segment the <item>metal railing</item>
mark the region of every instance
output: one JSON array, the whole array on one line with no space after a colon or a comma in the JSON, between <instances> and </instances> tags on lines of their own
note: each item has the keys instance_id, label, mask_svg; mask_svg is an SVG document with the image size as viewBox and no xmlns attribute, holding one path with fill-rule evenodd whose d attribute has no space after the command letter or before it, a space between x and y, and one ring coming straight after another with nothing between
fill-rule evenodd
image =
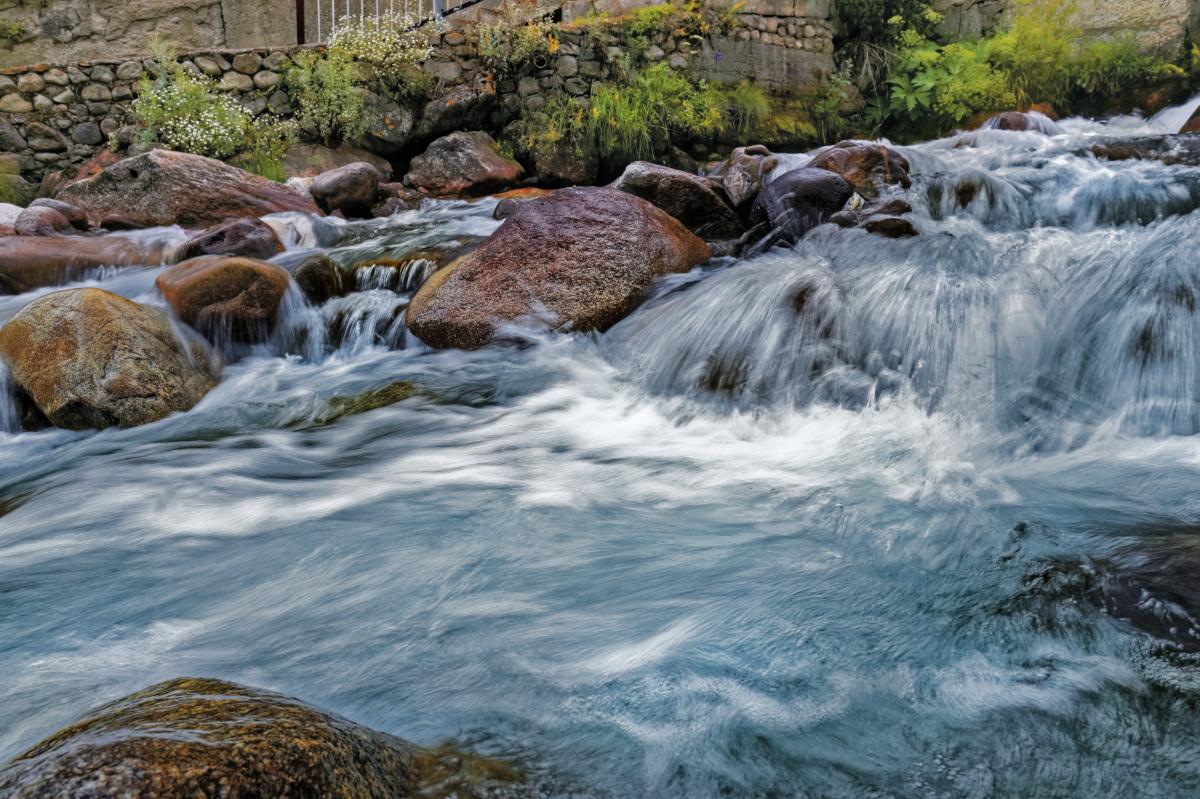
<instances>
[{"instance_id":1,"label":"metal railing","mask_svg":"<svg viewBox=\"0 0 1200 799\"><path fill-rule=\"evenodd\" d=\"M410 21L414 27L442 18L473 4L479 0L309 0L300 8L315 6L315 20L310 16L304 24L306 44L326 43L336 27L348 20L359 20L371 17L377 18L387 14L399 14Z\"/></svg>"}]
</instances>

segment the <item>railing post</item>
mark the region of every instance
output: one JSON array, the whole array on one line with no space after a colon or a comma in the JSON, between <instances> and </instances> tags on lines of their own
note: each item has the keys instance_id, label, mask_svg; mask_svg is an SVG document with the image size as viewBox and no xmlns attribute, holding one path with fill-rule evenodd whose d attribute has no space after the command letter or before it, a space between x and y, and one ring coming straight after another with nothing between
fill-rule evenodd
<instances>
[{"instance_id":1,"label":"railing post","mask_svg":"<svg viewBox=\"0 0 1200 799\"><path fill-rule=\"evenodd\" d=\"M434 19L441 20L443 15L442 5L444 0L433 0Z\"/></svg>"}]
</instances>

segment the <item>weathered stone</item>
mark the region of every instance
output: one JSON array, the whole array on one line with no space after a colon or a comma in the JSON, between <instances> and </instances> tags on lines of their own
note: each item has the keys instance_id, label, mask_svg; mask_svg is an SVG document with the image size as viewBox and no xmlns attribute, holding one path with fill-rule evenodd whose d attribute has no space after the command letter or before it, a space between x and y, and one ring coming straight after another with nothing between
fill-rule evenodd
<instances>
[{"instance_id":1,"label":"weathered stone","mask_svg":"<svg viewBox=\"0 0 1200 799\"><path fill-rule=\"evenodd\" d=\"M262 61L261 57L252 52L237 53L233 58L232 63L233 70L246 75L253 75L261 69L262 65Z\"/></svg>"},{"instance_id":2,"label":"weathered stone","mask_svg":"<svg viewBox=\"0 0 1200 799\"><path fill-rule=\"evenodd\" d=\"M295 282L313 305L320 305L332 298L344 296L351 288L340 265L324 254L313 254L306 257L288 268Z\"/></svg>"},{"instance_id":3,"label":"weathered stone","mask_svg":"<svg viewBox=\"0 0 1200 799\"><path fill-rule=\"evenodd\" d=\"M737 209L747 208L760 191L766 177L778 164L778 158L762 145L753 145L735 149L726 163L722 167L719 173L724 191L730 203Z\"/></svg>"},{"instance_id":4,"label":"weathered stone","mask_svg":"<svg viewBox=\"0 0 1200 799\"><path fill-rule=\"evenodd\" d=\"M423 142L455 131L477 129L485 126L496 103L496 88L490 81L477 81L453 87L440 97L430 101L423 108L419 123L413 137Z\"/></svg>"},{"instance_id":5,"label":"weathered stone","mask_svg":"<svg viewBox=\"0 0 1200 799\"><path fill-rule=\"evenodd\" d=\"M866 231L873 234L895 239L913 237L918 235L918 231L911 221L902 217L894 216L879 215L870 218L864 222L863 226Z\"/></svg>"},{"instance_id":6,"label":"weathered stone","mask_svg":"<svg viewBox=\"0 0 1200 799\"><path fill-rule=\"evenodd\" d=\"M208 227L231 219L252 218L283 211L318 213L317 207L308 199L287 187L212 159L164 150L153 151L112 164L90 179L72 183L59 191L57 198L83 209L94 222L113 215L125 216L146 227L175 224L196 227Z\"/></svg>"},{"instance_id":7,"label":"weathered stone","mask_svg":"<svg viewBox=\"0 0 1200 799\"><path fill-rule=\"evenodd\" d=\"M367 216L374 203L381 176L374 166L365 162L357 162L344 165L320 174L314 178L309 188L312 197L327 212L340 211L348 216Z\"/></svg>"},{"instance_id":8,"label":"weathered stone","mask_svg":"<svg viewBox=\"0 0 1200 799\"><path fill-rule=\"evenodd\" d=\"M114 102L125 102L133 99L134 93L131 86L123 84L119 84L112 88L112 97Z\"/></svg>"},{"instance_id":9,"label":"weathered stone","mask_svg":"<svg viewBox=\"0 0 1200 799\"><path fill-rule=\"evenodd\" d=\"M17 219L13 227L15 232L18 236L49 236L71 229L71 224L65 217L53 208L43 207L30 207L23 210Z\"/></svg>"},{"instance_id":10,"label":"weathered stone","mask_svg":"<svg viewBox=\"0 0 1200 799\"><path fill-rule=\"evenodd\" d=\"M0 331L0 354L17 386L28 395L51 424L70 429L126 427L158 421L172 413L189 410L212 388L219 376L219 362L198 338L178 335L164 313L99 289L85 288L52 293L25 306ZM0 774L0 793L36 796L15 779L10 767Z\"/></svg>"},{"instance_id":11,"label":"weathered stone","mask_svg":"<svg viewBox=\"0 0 1200 799\"><path fill-rule=\"evenodd\" d=\"M92 122L86 122L76 125L72 130L72 139L76 142L85 145L96 145L104 142L104 137L98 125Z\"/></svg>"},{"instance_id":12,"label":"weathered stone","mask_svg":"<svg viewBox=\"0 0 1200 799\"><path fill-rule=\"evenodd\" d=\"M291 109L291 101L286 92L280 90L272 93L268 99L268 109L272 114L281 115L288 113Z\"/></svg>"},{"instance_id":13,"label":"weathered stone","mask_svg":"<svg viewBox=\"0 0 1200 799\"><path fill-rule=\"evenodd\" d=\"M813 228L842 209L853 194L853 189L846 179L832 171L816 168L802 168L787 172L766 184L758 195L752 208L750 220L753 225L769 225L775 239L792 242L798 241Z\"/></svg>"},{"instance_id":14,"label":"weathered stone","mask_svg":"<svg viewBox=\"0 0 1200 799\"><path fill-rule=\"evenodd\" d=\"M17 93L9 93L0 98L0 112L19 114L29 113L33 111L33 104Z\"/></svg>"},{"instance_id":15,"label":"weathered stone","mask_svg":"<svg viewBox=\"0 0 1200 799\"><path fill-rule=\"evenodd\" d=\"M285 53L278 51L272 51L263 61L263 67L274 72L282 72L292 64Z\"/></svg>"},{"instance_id":16,"label":"weathered stone","mask_svg":"<svg viewBox=\"0 0 1200 799\"><path fill-rule=\"evenodd\" d=\"M289 274L279 266L248 258L204 255L167 268L156 278L156 285L180 318L214 342L251 342L264 340L274 328L281 300L289 285Z\"/></svg>"},{"instance_id":17,"label":"weathered stone","mask_svg":"<svg viewBox=\"0 0 1200 799\"><path fill-rule=\"evenodd\" d=\"M91 102L105 102L112 100L112 93L110 88L102 84L96 83L88 83L80 90L80 96L83 100Z\"/></svg>"},{"instance_id":18,"label":"weathered stone","mask_svg":"<svg viewBox=\"0 0 1200 799\"><path fill-rule=\"evenodd\" d=\"M517 162L500 154L496 142L488 134L476 131L452 133L433 142L424 153L412 160L406 182L417 188L426 190L435 195L463 195L484 194L504 188L521 177L523 169Z\"/></svg>"},{"instance_id":19,"label":"weathered stone","mask_svg":"<svg viewBox=\"0 0 1200 799\"><path fill-rule=\"evenodd\" d=\"M436 79L449 83L458 80L462 74L462 69L456 62L431 59L425 63L424 69Z\"/></svg>"},{"instance_id":20,"label":"weathered stone","mask_svg":"<svg viewBox=\"0 0 1200 799\"><path fill-rule=\"evenodd\" d=\"M196 56L193 60L196 65L204 75L214 78L220 78L223 72L222 68L215 59L207 56Z\"/></svg>"},{"instance_id":21,"label":"weathered stone","mask_svg":"<svg viewBox=\"0 0 1200 799\"><path fill-rule=\"evenodd\" d=\"M75 102L77 96L70 89L66 89L54 95L52 99L55 103L65 105Z\"/></svg>"},{"instance_id":22,"label":"weathered stone","mask_svg":"<svg viewBox=\"0 0 1200 799\"><path fill-rule=\"evenodd\" d=\"M30 208L42 207L52 209L63 216L74 228L84 231L89 230L89 222L85 214L79 209L66 203L54 199L42 197L35 200L30 204Z\"/></svg>"},{"instance_id":23,"label":"weathered stone","mask_svg":"<svg viewBox=\"0 0 1200 799\"><path fill-rule=\"evenodd\" d=\"M137 61L127 61L118 66L116 73L117 80L126 81L136 81L143 75L143 67L141 63Z\"/></svg>"},{"instance_id":24,"label":"weathered stone","mask_svg":"<svg viewBox=\"0 0 1200 799\"><path fill-rule=\"evenodd\" d=\"M253 97L249 98L244 98L241 102L242 107L253 117L257 116L266 110L268 106L267 100L260 97Z\"/></svg>"},{"instance_id":25,"label":"weathered stone","mask_svg":"<svg viewBox=\"0 0 1200 799\"><path fill-rule=\"evenodd\" d=\"M163 263L163 244L116 237L72 237L54 236L41 238L29 237L0 237L0 293L21 294L36 288L61 285L82 279L90 269L107 266L157 266Z\"/></svg>"},{"instance_id":26,"label":"weathered stone","mask_svg":"<svg viewBox=\"0 0 1200 799\"><path fill-rule=\"evenodd\" d=\"M383 182L391 181L393 170L390 162L383 158L365 150L344 144L335 149L309 143L297 143L289 147L284 158L284 169L290 177L313 177L341 166L358 162L365 162L374 167Z\"/></svg>"},{"instance_id":27,"label":"weathered stone","mask_svg":"<svg viewBox=\"0 0 1200 799\"><path fill-rule=\"evenodd\" d=\"M16 758L0 771L0 792L12 799L47 799L51 797L155 797L159 799L193 799L197 797L354 797L364 799L428 796L471 798L517 795L503 785L520 782L518 773L506 764L443 747L423 751L403 740L362 726L281 695L216 680L183 678L160 684L101 707ZM409 383L395 383L357 398L334 398L325 420L364 410L364 403L379 406L411 396L416 389Z\"/></svg>"},{"instance_id":28,"label":"weathered stone","mask_svg":"<svg viewBox=\"0 0 1200 799\"><path fill-rule=\"evenodd\" d=\"M260 90L268 90L273 88L279 84L282 80L281 76L277 73L268 70L264 70L255 74L253 77L254 86Z\"/></svg>"},{"instance_id":29,"label":"weathered stone","mask_svg":"<svg viewBox=\"0 0 1200 799\"><path fill-rule=\"evenodd\" d=\"M33 149L40 152L61 152L66 150L68 146L66 139L56 130L44 124L35 122L28 125L26 130L29 146Z\"/></svg>"},{"instance_id":30,"label":"weathered stone","mask_svg":"<svg viewBox=\"0 0 1200 799\"><path fill-rule=\"evenodd\" d=\"M216 87L218 91L229 92L250 92L254 87L252 79L248 76L239 72L229 71L224 74Z\"/></svg>"},{"instance_id":31,"label":"weathered stone","mask_svg":"<svg viewBox=\"0 0 1200 799\"><path fill-rule=\"evenodd\" d=\"M206 255L238 256L263 260L269 259L285 250L273 228L258 219L244 219L217 226L194 236L179 247L175 254L175 260L181 261Z\"/></svg>"},{"instance_id":32,"label":"weathered stone","mask_svg":"<svg viewBox=\"0 0 1200 799\"><path fill-rule=\"evenodd\" d=\"M814 158L810 164L812 168L828 170L844 177L855 190L867 197L877 196L884 185L898 185L907 189L912 185L908 174L909 164L904 157L886 145L851 142L842 142L828 149Z\"/></svg>"},{"instance_id":33,"label":"weathered stone","mask_svg":"<svg viewBox=\"0 0 1200 799\"><path fill-rule=\"evenodd\" d=\"M742 226L737 214L714 189L714 180L642 161L630 165L612 185L615 188L645 199L680 221L693 232L706 239L734 239L742 233Z\"/></svg>"},{"instance_id":34,"label":"weathered stone","mask_svg":"<svg viewBox=\"0 0 1200 799\"><path fill-rule=\"evenodd\" d=\"M42 75L43 80L48 84L61 87L69 85L70 81L69 77L66 72L58 68L53 68Z\"/></svg>"},{"instance_id":35,"label":"weathered stone","mask_svg":"<svg viewBox=\"0 0 1200 799\"><path fill-rule=\"evenodd\" d=\"M374 153L384 156L393 155L400 152L411 141L414 124L414 115L411 109L381 95L360 89L364 96L364 112L369 120L367 131L362 140L355 144Z\"/></svg>"},{"instance_id":36,"label":"weathered stone","mask_svg":"<svg viewBox=\"0 0 1200 799\"><path fill-rule=\"evenodd\" d=\"M106 84L113 84L115 77L112 68L105 65L100 65L93 68L90 73L91 80Z\"/></svg>"},{"instance_id":37,"label":"weathered stone","mask_svg":"<svg viewBox=\"0 0 1200 799\"><path fill-rule=\"evenodd\" d=\"M433 347L479 348L493 340L504 324L536 320L539 326L562 330L604 330L624 317L644 298L656 276L687 271L710 256L707 246L671 217L640 198L608 188L561 189L545 197L518 203L501 227L474 252L438 272L423 285L411 302L406 320L411 331Z\"/></svg>"},{"instance_id":38,"label":"weathered stone","mask_svg":"<svg viewBox=\"0 0 1200 799\"><path fill-rule=\"evenodd\" d=\"M23 93L34 93L42 91L45 87L45 82L42 77L34 73L27 73L18 77L17 82L17 90Z\"/></svg>"},{"instance_id":39,"label":"weathered stone","mask_svg":"<svg viewBox=\"0 0 1200 799\"><path fill-rule=\"evenodd\" d=\"M23 150L27 148L28 144L26 140L17 129L6 119L0 118L0 152L13 152Z\"/></svg>"},{"instance_id":40,"label":"weathered stone","mask_svg":"<svg viewBox=\"0 0 1200 799\"><path fill-rule=\"evenodd\" d=\"M42 94L34 95L33 102L35 112L44 113L49 112L54 106L53 101L49 98Z\"/></svg>"},{"instance_id":41,"label":"weathered stone","mask_svg":"<svg viewBox=\"0 0 1200 799\"><path fill-rule=\"evenodd\" d=\"M563 78L568 78L578 75L579 69L577 60L574 56L566 55L562 55L557 59L556 66L556 71L559 76Z\"/></svg>"}]
</instances>

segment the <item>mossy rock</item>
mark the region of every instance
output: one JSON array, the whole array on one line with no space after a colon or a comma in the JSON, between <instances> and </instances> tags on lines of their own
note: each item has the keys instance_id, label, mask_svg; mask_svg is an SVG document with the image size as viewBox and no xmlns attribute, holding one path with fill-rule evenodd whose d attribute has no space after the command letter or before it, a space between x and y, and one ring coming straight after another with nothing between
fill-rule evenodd
<instances>
[{"instance_id":1,"label":"mossy rock","mask_svg":"<svg viewBox=\"0 0 1200 799\"><path fill-rule=\"evenodd\" d=\"M327 424L350 415L355 415L390 406L425 392L415 384L407 381L398 381L351 396L335 396L329 400L327 411L321 415L320 423Z\"/></svg>"},{"instance_id":2,"label":"mossy rock","mask_svg":"<svg viewBox=\"0 0 1200 799\"><path fill-rule=\"evenodd\" d=\"M37 189L19 175L0 171L0 203L7 203L25 207L36 197Z\"/></svg>"}]
</instances>

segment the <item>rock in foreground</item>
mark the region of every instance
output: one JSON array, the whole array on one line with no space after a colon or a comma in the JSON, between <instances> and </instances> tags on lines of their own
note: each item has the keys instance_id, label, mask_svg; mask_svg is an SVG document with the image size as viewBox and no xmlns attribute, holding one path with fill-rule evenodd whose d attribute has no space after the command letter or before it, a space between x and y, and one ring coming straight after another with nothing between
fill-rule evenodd
<instances>
[{"instance_id":1,"label":"rock in foreground","mask_svg":"<svg viewBox=\"0 0 1200 799\"><path fill-rule=\"evenodd\" d=\"M627 315L644 298L656 276L685 272L709 258L708 247L674 218L644 200L611 188L572 188L514 205L504 224L476 250L432 276L415 295L408 311L408 328L429 345L440 348L478 348L490 343L503 323L538 318L542 326L562 330L604 330Z\"/></svg>"},{"instance_id":2,"label":"rock in foreground","mask_svg":"<svg viewBox=\"0 0 1200 799\"><path fill-rule=\"evenodd\" d=\"M95 224L116 216L143 227L178 224L187 227L210 227L232 219L255 218L272 213L288 211L320 213L312 201L290 188L215 160L195 155L163 150L155 150L139 156L125 159L107 167L94 177L67 185L58 192L57 199L82 209Z\"/></svg>"},{"instance_id":3,"label":"rock in foreground","mask_svg":"<svg viewBox=\"0 0 1200 799\"><path fill-rule=\"evenodd\" d=\"M156 279L157 287L182 320L205 335L211 341L223 344L229 341L252 342L264 340L274 327L280 303L289 285L289 274L282 267L248 258L213 256L204 256L186 261L164 270Z\"/></svg>"},{"instance_id":4,"label":"rock in foreground","mask_svg":"<svg viewBox=\"0 0 1200 799\"><path fill-rule=\"evenodd\" d=\"M115 236L95 237L0 237L0 293L20 294L35 288L61 285L84 278L88 270L108 266L160 266L167 255L163 243Z\"/></svg>"},{"instance_id":5,"label":"rock in foreground","mask_svg":"<svg viewBox=\"0 0 1200 799\"><path fill-rule=\"evenodd\" d=\"M195 797L387 797L456 795L465 798L490 795L519 776L501 763L441 750L422 750L401 739L362 726L281 695L211 679L178 679L162 683L94 710L81 721L62 729L0 769L0 795L17 799L46 799L50 797L154 797L158 799L191 799Z\"/></svg>"},{"instance_id":6,"label":"rock in foreground","mask_svg":"<svg viewBox=\"0 0 1200 799\"><path fill-rule=\"evenodd\" d=\"M70 429L129 427L159 420L174 412L190 410L216 383L220 370L219 361L198 337L177 334L165 313L99 289L87 288L51 293L27 305L0 330L0 354L17 386L28 396L51 424Z\"/></svg>"},{"instance_id":7,"label":"rock in foreground","mask_svg":"<svg viewBox=\"0 0 1200 799\"><path fill-rule=\"evenodd\" d=\"M770 224L772 239L795 243L812 229L842 209L853 194L852 186L839 175L827 170L816 168L800 168L780 175L765 186L756 199L751 212L751 222L755 225Z\"/></svg>"}]
</instances>

